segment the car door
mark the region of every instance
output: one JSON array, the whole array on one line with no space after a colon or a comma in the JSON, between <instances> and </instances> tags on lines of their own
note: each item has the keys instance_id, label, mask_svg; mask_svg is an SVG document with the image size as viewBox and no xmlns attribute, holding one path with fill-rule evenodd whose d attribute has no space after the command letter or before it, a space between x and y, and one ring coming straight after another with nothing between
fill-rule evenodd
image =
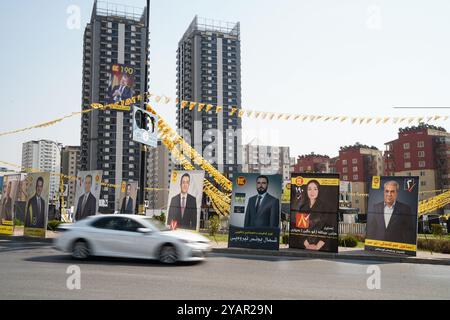
<instances>
[{"instance_id":1,"label":"car door","mask_svg":"<svg viewBox=\"0 0 450 320\"><path fill-rule=\"evenodd\" d=\"M117 216L118 217L107 217L101 218L92 224L91 238L93 240L95 252L98 255L129 257L136 257L135 245L138 232L134 232L130 231L129 222L129 218Z\"/></svg>"}]
</instances>

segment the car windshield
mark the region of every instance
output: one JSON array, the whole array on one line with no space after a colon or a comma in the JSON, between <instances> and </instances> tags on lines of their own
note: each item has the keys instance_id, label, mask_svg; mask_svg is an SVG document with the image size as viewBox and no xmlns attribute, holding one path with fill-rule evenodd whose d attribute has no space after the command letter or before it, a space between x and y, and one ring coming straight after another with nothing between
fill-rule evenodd
<instances>
[{"instance_id":1,"label":"car windshield","mask_svg":"<svg viewBox=\"0 0 450 320\"><path fill-rule=\"evenodd\" d=\"M166 225L159 221L151 218L144 218L142 219L149 223L156 228L161 231L168 231L170 230Z\"/></svg>"}]
</instances>

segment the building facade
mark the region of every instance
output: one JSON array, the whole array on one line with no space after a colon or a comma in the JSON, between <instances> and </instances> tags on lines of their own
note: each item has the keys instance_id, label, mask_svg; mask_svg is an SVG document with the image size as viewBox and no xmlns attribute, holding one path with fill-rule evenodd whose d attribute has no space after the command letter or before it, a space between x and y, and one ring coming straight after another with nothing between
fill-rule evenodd
<instances>
[{"instance_id":1,"label":"building facade","mask_svg":"<svg viewBox=\"0 0 450 320\"><path fill-rule=\"evenodd\" d=\"M67 176L76 177L78 173L80 164L80 146L64 146L61 151L61 173ZM66 208L70 208L75 205L76 180L72 179L67 179L69 180L65 180L65 185L64 203Z\"/></svg>"},{"instance_id":2,"label":"building facade","mask_svg":"<svg viewBox=\"0 0 450 320\"><path fill-rule=\"evenodd\" d=\"M60 156L62 144L54 141L46 140L34 140L23 143L22 148L22 167L24 168L37 170L41 172L47 172L59 174L61 166L61 156ZM49 201L53 204L59 203L59 193L60 179L58 175L50 175L50 180Z\"/></svg>"},{"instance_id":3,"label":"building facade","mask_svg":"<svg viewBox=\"0 0 450 320\"><path fill-rule=\"evenodd\" d=\"M289 181L292 170L291 165L291 158L289 152L289 147L266 146L262 145L247 144L243 146L243 162L242 171L248 173L277 174L282 175L284 181Z\"/></svg>"},{"instance_id":4,"label":"building facade","mask_svg":"<svg viewBox=\"0 0 450 320\"><path fill-rule=\"evenodd\" d=\"M330 157L326 155L319 155L312 153L310 154L298 156L297 161L294 168L295 172L302 172L323 173L330 173Z\"/></svg>"},{"instance_id":5,"label":"building facade","mask_svg":"<svg viewBox=\"0 0 450 320\"><path fill-rule=\"evenodd\" d=\"M110 99L113 89L111 81L111 75L118 67L132 74L132 86L128 84L130 89L126 91L134 95L143 94L145 90L148 41L147 31L146 8L142 9L126 6L99 2L95 0L90 21L86 26L84 34L83 57L82 110L90 108L91 103L99 103L104 104L111 103ZM103 170L103 181L111 184L120 185L123 180L139 180L140 164L140 145L132 140L132 113L129 111L109 110L96 110L82 115L81 130L81 141L80 170ZM120 188L114 188L102 187L99 212L110 213L118 210L117 205L120 194ZM121 93L125 90L121 86Z\"/></svg>"},{"instance_id":6,"label":"building facade","mask_svg":"<svg viewBox=\"0 0 450 320\"><path fill-rule=\"evenodd\" d=\"M386 149L384 153L385 169L385 174L395 176L419 176L420 181L419 192L419 200L423 200L435 196L441 192L436 190L450 189L450 134L443 128L422 124L417 126L402 128L398 130L398 139L385 143Z\"/></svg>"},{"instance_id":7,"label":"building facade","mask_svg":"<svg viewBox=\"0 0 450 320\"><path fill-rule=\"evenodd\" d=\"M340 190L344 189L348 191L340 193L340 201L347 207L358 208L360 213L367 213L367 197L356 195L354 193L367 194L369 190L369 186L372 176L378 176L383 174L384 170L383 153L375 147L371 147L357 143L355 145L342 147L340 149L338 158L332 166L336 172L340 174L340 178L344 187Z\"/></svg>"},{"instance_id":8,"label":"building facade","mask_svg":"<svg viewBox=\"0 0 450 320\"><path fill-rule=\"evenodd\" d=\"M177 104L177 127L182 137L199 153L227 177L232 178L235 172L241 171L242 156L241 141L241 118L237 117L237 113L231 114L232 108L241 108L241 76L240 31L239 23L229 23L199 18L196 16L179 42L177 53L177 93L178 101L191 101L206 104L200 113L197 108L181 108L181 103ZM223 107L222 111L216 113L216 106ZM206 111L208 104L215 106Z\"/></svg>"},{"instance_id":9,"label":"building facade","mask_svg":"<svg viewBox=\"0 0 450 320\"><path fill-rule=\"evenodd\" d=\"M160 190L151 190L147 192L148 206L149 210L156 210L167 209L170 181L173 165L171 159L170 153L166 147L158 140L158 147L150 150L150 155L147 161L147 186L150 188L156 188Z\"/></svg>"}]
</instances>

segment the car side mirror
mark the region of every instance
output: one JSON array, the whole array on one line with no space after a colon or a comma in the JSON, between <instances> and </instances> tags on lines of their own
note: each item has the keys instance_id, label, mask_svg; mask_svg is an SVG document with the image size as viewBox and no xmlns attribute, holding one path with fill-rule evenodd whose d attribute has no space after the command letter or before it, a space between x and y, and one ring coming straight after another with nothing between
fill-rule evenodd
<instances>
[{"instance_id":1,"label":"car side mirror","mask_svg":"<svg viewBox=\"0 0 450 320\"><path fill-rule=\"evenodd\" d=\"M153 231L149 228L139 228L136 230L140 233L144 234L148 234L152 232Z\"/></svg>"}]
</instances>

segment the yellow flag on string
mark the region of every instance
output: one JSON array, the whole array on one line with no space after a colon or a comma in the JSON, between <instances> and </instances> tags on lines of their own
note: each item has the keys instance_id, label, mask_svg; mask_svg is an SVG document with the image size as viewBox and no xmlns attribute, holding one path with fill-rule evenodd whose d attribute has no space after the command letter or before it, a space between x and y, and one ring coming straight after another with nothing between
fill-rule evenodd
<instances>
[{"instance_id":1,"label":"yellow flag on string","mask_svg":"<svg viewBox=\"0 0 450 320\"><path fill-rule=\"evenodd\" d=\"M198 106L198 112L201 112L205 105L205 103L199 103Z\"/></svg>"},{"instance_id":2,"label":"yellow flag on string","mask_svg":"<svg viewBox=\"0 0 450 320\"><path fill-rule=\"evenodd\" d=\"M189 106L189 110L193 110L194 106L195 108L196 102L191 102Z\"/></svg>"},{"instance_id":3,"label":"yellow flag on string","mask_svg":"<svg viewBox=\"0 0 450 320\"><path fill-rule=\"evenodd\" d=\"M232 107L231 109L230 116L233 116L234 114L237 110L237 108L236 107Z\"/></svg>"},{"instance_id":4,"label":"yellow flag on string","mask_svg":"<svg viewBox=\"0 0 450 320\"><path fill-rule=\"evenodd\" d=\"M216 106L216 113L220 112L223 108L222 106Z\"/></svg>"},{"instance_id":5,"label":"yellow flag on string","mask_svg":"<svg viewBox=\"0 0 450 320\"><path fill-rule=\"evenodd\" d=\"M181 103L181 108L185 108L187 106L188 102L188 101L183 100Z\"/></svg>"},{"instance_id":6,"label":"yellow flag on string","mask_svg":"<svg viewBox=\"0 0 450 320\"><path fill-rule=\"evenodd\" d=\"M213 108L213 105L212 104L208 104L206 107L205 111L208 112Z\"/></svg>"}]
</instances>

